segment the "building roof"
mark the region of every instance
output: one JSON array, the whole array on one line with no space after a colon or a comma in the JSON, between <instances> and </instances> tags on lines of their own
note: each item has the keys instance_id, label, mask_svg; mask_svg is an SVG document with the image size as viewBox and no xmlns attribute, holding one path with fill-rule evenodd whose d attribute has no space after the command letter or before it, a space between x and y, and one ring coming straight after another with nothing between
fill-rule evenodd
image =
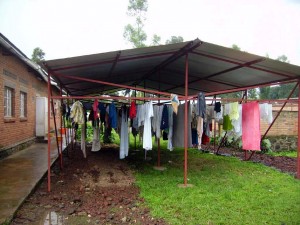
<instances>
[{"instance_id":1,"label":"building roof","mask_svg":"<svg viewBox=\"0 0 300 225\"><path fill-rule=\"evenodd\" d=\"M0 34L0 45L4 47L9 53L15 56L25 63L26 65L34 71L35 71L37 75L45 81L47 82L48 78L47 77L47 73L38 65L34 62L29 59L24 53L11 42L1 33Z\"/></svg>"},{"instance_id":2,"label":"building roof","mask_svg":"<svg viewBox=\"0 0 300 225\"><path fill-rule=\"evenodd\" d=\"M90 82L88 79L143 88L184 95L185 83L186 56L188 53L188 95L192 95L196 94L200 91L204 91L207 95L218 92L238 90L242 88L249 88L267 84L275 84L279 82L292 81L296 80L300 78L300 67L295 65L285 63L260 56L216 45L195 39L196 40L174 44L140 48L117 51L61 59L49 60L44 62L45 67L54 77L59 82L60 82L70 95L77 96L105 94L116 90L116 87L105 84ZM85 80L77 80L72 78L84 78Z\"/></svg>"}]
</instances>

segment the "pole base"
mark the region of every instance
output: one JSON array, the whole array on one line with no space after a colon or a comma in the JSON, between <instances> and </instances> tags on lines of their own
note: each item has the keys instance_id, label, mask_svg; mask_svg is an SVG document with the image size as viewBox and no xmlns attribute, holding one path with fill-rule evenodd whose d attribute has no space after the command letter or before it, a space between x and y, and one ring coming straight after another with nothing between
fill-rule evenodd
<instances>
[{"instance_id":1,"label":"pole base","mask_svg":"<svg viewBox=\"0 0 300 225\"><path fill-rule=\"evenodd\" d=\"M181 188L190 188L195 186L192 184L185 184L187 185L183 184L178 184L178 187Z\"/></svg>"},{"instance_id":2,"label":"pole base","mask_svg":"<svg viewBox=\"0 0 300 225\"><path fill-rule=\"evenodd\" d=\"M154 166L153 169L155 170L162 171L166 170L166 167L158 166Z\"/></svg>"}]
</instances>

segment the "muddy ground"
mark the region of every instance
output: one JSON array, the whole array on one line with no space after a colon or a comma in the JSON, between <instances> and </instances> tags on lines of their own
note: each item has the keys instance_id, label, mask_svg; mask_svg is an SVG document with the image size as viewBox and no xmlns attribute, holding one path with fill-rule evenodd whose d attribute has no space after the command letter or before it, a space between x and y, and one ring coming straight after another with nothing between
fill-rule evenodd
<instances>
[{"instance_id":1,"label":"muddy ground","mask_svg":"<svg viewBox=\"0 0 300 225\"><path fill-rule=\"evenodd\" d=\"M90 147L87 148L88 159L83 159L79 146L75 150L69 151L69 157L64 156L64 170L60 170L58 160L54 165L51 172L51 192L47 193L47 178L43 179L40 185L38 185L36 190L25 202L16 215L11 225L28 224L73 224L71 225L81 224L167 224L164 220L152 217L149 209L145 207L144 200L139 197L139 189L134 184L135 180L131 169L126 161L118 159L119 155L118 146L109 145L102 148L101 151L94 153L90 152ZM255 154L250 161L260 162L266 165L294 175L296 174L296 159L288 157L277 157L260 154ZM218 152L222 154L228 154L244 159L244 152L223 148Z\"/></svg>"}]
</instances>

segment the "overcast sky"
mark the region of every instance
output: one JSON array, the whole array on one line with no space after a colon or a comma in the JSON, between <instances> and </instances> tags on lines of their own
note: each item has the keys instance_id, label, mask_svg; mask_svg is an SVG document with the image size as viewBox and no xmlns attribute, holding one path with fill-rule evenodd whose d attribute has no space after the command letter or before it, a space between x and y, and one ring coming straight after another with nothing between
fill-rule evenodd
<instances>
[{"instance_id":1,"label":"overcast sky","mask_svg":"<svg viewBox=\"0 0 300 225\"><path fill-rule=\"evenodd\" d=\"M276 58L280 55L285 54L292 64L300 65L300 0L148 0L148 11L146 15L145 30L148 36L148 45L151 41L151 37L156 34L162 37L162 44L172 36L182 36L186 42L198 38L203 41L228 47L235 43L244 51L264 56L268 53L271 58ZM134 21L126 13L129 0L0 0L0 32L5 36L30 58L33 49L40 46L46 54L46 59L55 59L132 48L132 46L123 39L124 26Z\"/></svg>"}]
</instances>

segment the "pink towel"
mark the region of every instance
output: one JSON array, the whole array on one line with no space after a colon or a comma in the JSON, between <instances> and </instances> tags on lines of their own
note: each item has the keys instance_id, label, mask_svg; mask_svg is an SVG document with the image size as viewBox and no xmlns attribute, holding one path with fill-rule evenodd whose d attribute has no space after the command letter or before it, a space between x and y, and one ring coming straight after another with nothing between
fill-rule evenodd
<instances>
[{"instance_id":1,"label":"pink towel","mask_svg":"<svg viewBox=\"0 0 300 225\"><path fill-rule=\"evenodd\" d=\"M251 150L260 151L260 143L261 139L260 128L260 115L259 104L256 102L249 102L251 103L246 103L242 105L242 138L243 150Z\"/></svg>"}]
</instances>

